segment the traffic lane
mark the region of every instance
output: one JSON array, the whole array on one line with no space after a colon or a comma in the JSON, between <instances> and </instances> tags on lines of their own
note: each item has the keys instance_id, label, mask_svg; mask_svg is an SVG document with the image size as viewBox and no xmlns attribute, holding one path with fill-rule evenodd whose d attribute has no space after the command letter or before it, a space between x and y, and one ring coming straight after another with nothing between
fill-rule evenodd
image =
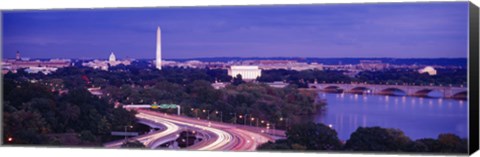
<instances>
[{"instance_id":1,"label":"traffic lane","mask_svg":"<svg viewBox=\"0 0 480 157\"><path fill-rule=\"evenodd\" d=\"M203 123L197 123L196 121L189 119L182 119L178 120L178 118L174 118L168 117L169 118L162 117L166 115L167 114L163 114L155 112L145 112L145 110L139 110L139 114L149 115L149 118L166 121L180 125L184 125L192 127L195 127L204 130L209 131L215 134L216 134L217 138L216 140L202 147L198 148L198 150L222 150L219 148L221 148L231 142L233 138L232 135L226 132L219 129L214 128L207 126Z\"/></svg>"},{"instance_id":2,"label":"traffic lane","mask_svg":"<svg viewBox=\"0 0 480 157\"><path fill-rule=\"evenodd\" d=\"M181 121L189 123L194 125L196 124L224 130L234 137L221 137L226 139L230 139L230 144L225 145L221 147L214 147L220 150L232 150L247 151L251 151L255 150L258 145L268 142L271 139L266 136L262 134L252 132L240 129L235 129L237 128L230 126L232 125L217 123L212 123L208 121L198 120L189 118L185 118L176 116L172 116L165 114L160 113L151 111L145 111L148 113L159 116L169 119L173 119L177 121ZM198 150L209 150L205 148L203 148Z\"/></svg>"},{"instance_id":3,"label":"traffic lane","mask_svg":"<svg viewBox=\"0 0 480 157\"><path fill-rule=\"evenodd\" d=\"M265 137L269 137L270 141L274 141L279 137L285 137L285 132L284 130L268 129L265 127L258 127L250 126L235 124L224 123L211 121L196 119L193 118L174 115L169 115L165 113L161 113L147 110L140 109L137 111L142 112L148 112L148 113L157 115L162 117L166 117L172 119L185 121L189 121L189 122L198 124L207 125L213 126L219 129L239 128L253 132L258 132L256 133L262 134L262 130Z\"/></svg>"},{"instance_id":4,"label":"traffic lane","mask_svg":"<svg viewBox=\"0 0 480 157\"><path fill-rule=\"evenodd\" d=\"M146 119L152 121L153 121L156 123L164 125L166 128L167 129L157 134L153 134L152 136L138 138L138 140L147 146L150 146L153 141L157 140L161 140L163 138L170 139L172 138L168 135L177 134L181 131L179 126L173 123L158 118L154 116L148 115L149 114L138 113L136 116L137 118L142 119Z\"/></svg>"},{"instance_id":5,"label":"traffic lane","mask_svg":"<svg viewBox=\"0 0 480 157\"><path fill-rule=\"evenodd\" d=\"M179 136L181 132L186 131L190 131L188 132L194 131L198 136L202 138L202 139L200 142L196 143L191 146L187 147L188 148L195 146L200 148L201 145L206 145L214 141L218 137L214 133L197 128L184 125L176 124L177 125L181 128L182 128L180 132L177 134L171 135L171 137L175 137L174 139L170 140L171 141L174 140L176 140ZM150 148L154 149L163 144L169 141L164 140L163 141L157 140L156 140L153 145L150 146Z\"/></svg>"},{"instance_id":6,"label":"traffic lane","mask_svg":"<svg viewBox=\"0 0 480 157\"><path fill-rule=\"evenodd\" d=\"M171 130L175 128L170 128L168 127L172 125L167 125L159 123L154 123L158 126L157 127L165 128L165 130L162 130L156 131L142 135L134 137L127 138L127 142L129 140L139 140L139 141L143 140L150 139L153 137L157 137L158 135L162 135L162 132ZM104 144L104 147L111 148L119 148L125 141L126 140L122 139L120 140L119 140L111 142ZM141 120L147 120L148 122L148 119L141 119L141 117L136 117L139 118Z\"/></svg>"},{"instance_id":7,"label":"traffic lane","mask_svg":"<svg viewBox=\"0 0 480 157\"><path fill-rule=\"evenodd\" d=\"M156 112L154 111L142 110L139 112L144 112L162 117L164 117L170 119L175 119L175 120L188 122L192 124L194 124L208 126L223 130L226 130L236 128L248 131L261 138L266 138L270 141L274 141L277 139L266 133L267 132L267 128L263 128L248 126L232 124L222 123L203 120L200 120L187 117L183 117L174 115L170 115L163 113ZM280 133L284 134L284 131L280 130L278 130L268 129L268 133L269 132L277 131L275 132ZM262 132L263 129L263 134Z\"/></svg>"}]
</instances>

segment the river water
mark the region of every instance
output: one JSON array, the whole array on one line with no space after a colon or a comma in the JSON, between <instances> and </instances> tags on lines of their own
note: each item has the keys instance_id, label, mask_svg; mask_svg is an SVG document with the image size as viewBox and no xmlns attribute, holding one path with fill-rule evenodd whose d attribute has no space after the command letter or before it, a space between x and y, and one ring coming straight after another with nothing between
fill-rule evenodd
<instances>
[{"instance_id":1,"label":"river water","mask_svg":"<svg viewBox=\"0 0 480 157\"><path fill-rule=\"evenodd\" d=\"M319 93L320 98L327 100L327 107L326 111L318 114L314 117L314 121L323 123L330 126L337 131L338 136L341 140L345 140L349 139L351 134L359 127L379 126L385 128L396 128L401 130L413 140L421 138L437 138L440 133L452 133L464 138L468 137L468 101L437 98L426 98L402 96L368 95L363 95L340 93Z\"/></svg>"}]
</instances>

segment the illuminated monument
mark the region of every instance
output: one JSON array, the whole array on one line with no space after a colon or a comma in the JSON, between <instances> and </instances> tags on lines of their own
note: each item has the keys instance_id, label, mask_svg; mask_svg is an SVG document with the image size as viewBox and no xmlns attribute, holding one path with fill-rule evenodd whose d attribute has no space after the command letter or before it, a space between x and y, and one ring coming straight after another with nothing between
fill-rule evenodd
<instances>
[{"instance_id":1,"label":"illuminated monument","mask_svg":"<svg viewBox=\"0 0 480 157\"><path fill-rule=\"evenodd\" d=\"M157 69L161 70L162 63L161 52L161 30L159 26L157 29L157 35L156 52L156 59L155 64Z\"/></svg>"},{"instance_id":2,"label":"illuminated monument","mask_svg":"<svg viewBox=\"0 0 480 157\"><path fill-rule=\"evenodd\" d=\"M109 57L109 60L110 64L111 64L116 61L116 57L112 51Z\"/></svg>"},{"instance_id":3,"label":"illuminated monument","mask_svg":"<svg viewBox=\"0 0 480 157\"><path fill-rule=\"evenodd\" d=\"M237 65L234 66L231 66L228 70L228 75L232 77L236 77L237 75L241 75L242 79L247 80L255 80L256 78L261 76L261 68L260 70L258 66Z\"/></svg>"}]
</instances>

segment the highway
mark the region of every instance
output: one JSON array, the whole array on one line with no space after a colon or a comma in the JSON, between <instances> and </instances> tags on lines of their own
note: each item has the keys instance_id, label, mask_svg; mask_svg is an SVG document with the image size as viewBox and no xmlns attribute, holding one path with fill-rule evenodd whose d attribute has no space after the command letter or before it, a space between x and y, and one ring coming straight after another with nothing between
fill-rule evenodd
<instances>
[{"instance_id":1,"label":"highway","mask_svg":"<svg viewBox=\"0 0 480 157\"><path fill-rule=\"evenodd\" d=\"M159 128L160 127L166 128L167 129L153 132L147 134L134 137L127 139L130 140L136 140L141 142L148 147L152 144L152 142L164 139L166 140L169 139L175 139L176 137L175 138L171 137L171 135L175 135L179 133L181 131L179 127L179 126L176 125L167 121L160 121L156 120L154 124L157 124ZM118 148L123 144L124 140L122 139L123 140L119 140L105 144L104 143L104 147L111 148ZM137 113L137 117L141 120L147 119L149 118L142 115L138 114Z\"/></svg>"},{"instance_id":2,"label":"highway","mask_svg":"<svg viewBox=\"0 0 480 157\"><path fill-rule=\"evenodd\" d=\"M203 140L194 144L184 149L193 150L219 150L242 151L254 151L260 145L269 141L273 141L279 138L261 132L264 128L249 127L243 126L197 119L180 116L172 115L141 109L137 109L138 114L135 116L142 120L148 120L166 128L165 130L158 131L136 137L129 138L132 140L138 140L149 148L153 149L164 143L175 140L179 133L183 130L193 130L203 135ZM106 144L105 147L118 147L122 144L123 140Z\"/></svg>"}]
</instances>

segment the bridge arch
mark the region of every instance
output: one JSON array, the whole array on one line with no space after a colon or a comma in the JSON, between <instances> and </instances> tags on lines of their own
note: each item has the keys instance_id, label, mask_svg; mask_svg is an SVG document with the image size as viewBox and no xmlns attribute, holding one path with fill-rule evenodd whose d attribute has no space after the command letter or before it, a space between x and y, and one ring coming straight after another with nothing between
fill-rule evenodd
<instances>
[{"instance_id":1,"label":"bridge arch","mask_svg":"<svg viewBox=\"0 0 480 157\"><path fill-rule=\"evenodd\" d=\"M386 87L388 88L381 89L379 93L377 94L386 95L396 95L403 96L408 94L408 92L399 88L393 87Z\"/></svg>"},{"instance_id":2,"label":"bridge arch","mask_svg":"<svg viewBox=\"0 0 480 157\"><path fill-rule=\"evenodd\" d=\"M357 86L355 87L354 87L348 90L348 92L358 94L364 94L373 93L373 89L371 88L370 88L363 86Z\"/></svg>"},{"instance_id":3,"label":"bridge arch","mask_svg":"<svg viewBox=\"0 0 480 157\"><path fill-rule=\"evenodd\" d=\"M456 99L462 99L466 100L468 96L468 92L466 91L460 91L462 92L458 92L452 95L451 98Z\"/></svg>"},{"instance_id":4,"label":"bridge arch","mask_svg":"<svg viewBox=\"0 0 480 157\"><path fill-rule=\"evenodd\" d=\"M344 91L344 89L338 86L332 85L331 86L327 86L322 89L322 90L326 92L330 92L339 93Z\"/></svg>"},{"instance_id":5,"label":"bridge arch","mask_svg":"<svg viewBox=\"0 0 480 157\"><path fill-rule=\"evenodd\" d=\"M444 97L445 93L445 91L440 90L436 89L424 88L426 89L422 89L415 91L416 92L412 95L414 96L423 97L433 97L437 98ZM436 92L438 93L435 93ZM434 95L431 95L432 94ZM435 95L436 94L438 95Z\"/></svg>"}]
</instances>

